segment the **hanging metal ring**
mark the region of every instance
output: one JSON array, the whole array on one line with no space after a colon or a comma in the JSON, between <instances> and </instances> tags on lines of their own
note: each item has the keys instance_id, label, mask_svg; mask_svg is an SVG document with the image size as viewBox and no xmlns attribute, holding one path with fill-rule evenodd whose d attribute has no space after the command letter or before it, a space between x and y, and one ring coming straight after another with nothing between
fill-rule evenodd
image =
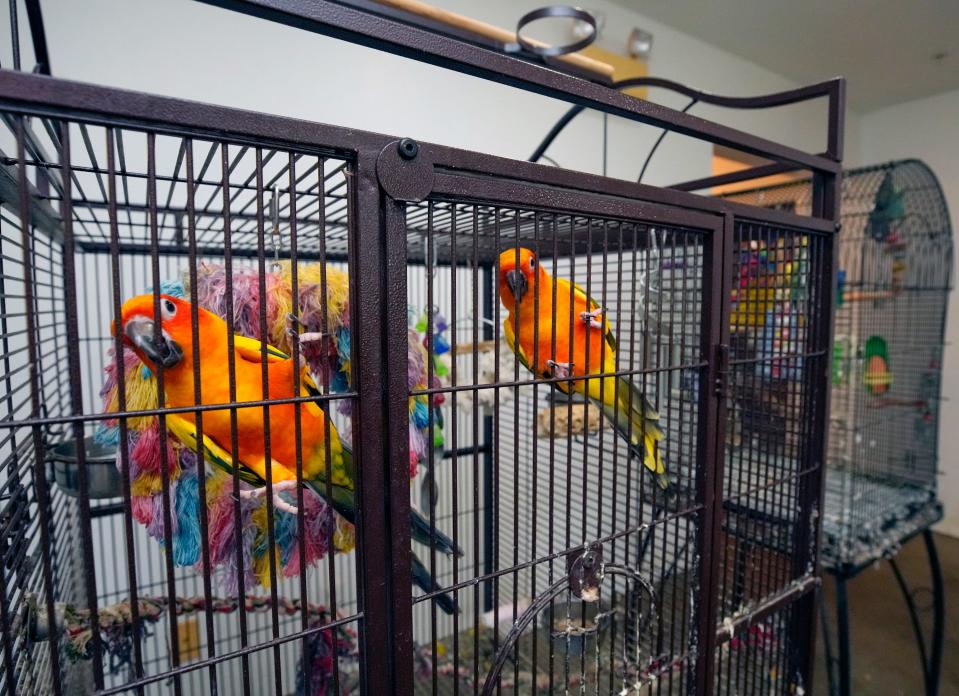
<instances>
[{"instance_id":1,"label":"hanging metal ring","mask_svg":"<svg viewBox=\"0 0 959 696\"><path fill-rule=\"evenodd\" d=\"M516 30L516 37L518 45L528 52L544 58L556 57L576 52L590 45L595 41L598 32L596 20L592 14L580 8L564 5L551 5L531 11L519 19ZM570 18L584 22L592 28L591 33L584 38L571 43L553 46L538 45L523 36L523 29L533 22L544 18Z\"/></svg>"}]
</instances>

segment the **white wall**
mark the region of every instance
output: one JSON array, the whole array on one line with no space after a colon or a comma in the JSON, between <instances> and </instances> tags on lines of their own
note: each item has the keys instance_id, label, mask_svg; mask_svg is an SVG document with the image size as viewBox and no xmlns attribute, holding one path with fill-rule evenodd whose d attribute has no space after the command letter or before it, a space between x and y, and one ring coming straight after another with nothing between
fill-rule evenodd
<instances>
[{"instance_id":1,"label":"white wall","mask_svg":"<svg viewBox=\"0 0 959 696\"><path fill-rule=\"evenodd\" d=\"M45 0L43 4L54 74L63 77L275 113L404 136L526 159L567 104L320 36L250 18L188 0ZM600 45L621 51L632 27L641 25L656 36L650 72L723 94L748 95L791 88L797 85L758 66L620 7L598 0L591 4L607 14ZM763 112L732 112L697 106L693 114L722 118L731 125L810 150L821 150L825 142L825 104ZM647 174L647 182L665 184L709 174L711 145L679 136L669 136ZM565 167L601 172L602 117L588 114L567 130L550 153ZM610 118L609 174L633 179L658 131L635 123ZM440 0L437 4L508 27L527 10L542 4L539 0ZM681 107L687 100L657 91L651 97ZM2 33L0 27L0 46L9 45Z\"/></svg>"},{"instance_id":2,"label":"white wall","mask_svg":"<svg viewBox=\"0 0 959 696\"><path fill-rule=\"evenodd\" d=\"M879 162L904 158L917 158L926 162L936 174L946 194L954 233L959 232L959 90L913 101L882 109L863 116L861 152L864 162ZM959 536L959 401L959 306L953 294L947 319L947 345L944 356L943 402L940 423L940 494L945 506L945 519L938 528L942 532Z\"/></svg>"}]
</instances>

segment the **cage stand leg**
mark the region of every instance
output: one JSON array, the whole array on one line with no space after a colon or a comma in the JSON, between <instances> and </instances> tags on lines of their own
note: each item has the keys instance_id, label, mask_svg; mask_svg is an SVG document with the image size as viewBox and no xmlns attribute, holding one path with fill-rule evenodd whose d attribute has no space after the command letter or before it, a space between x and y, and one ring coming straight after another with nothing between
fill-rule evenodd
<instances>
[{"instance_id":1,"label":"cage stand leg","mask_svg":"<svg viewBox=\"0 0 959 696\"><path fill-rule=\"evenodd\" d=\"M847 585L847 578L842 575L836 575L836 606L839 655L839 696L851 696L851 658Z\"/></svg>"},{"instance_id":2,"label":"cage stand leg","mask_svg":"<svg viewBox=\"0 0 959 696\"><path fill-rule=\"evenodd\" d=\"M944 650L944 616L945 606L943 578L934 537L932 531L927 528L923 533L923 538L926 548L929 561L931 579L933 586L933 636L927 672L927 696L938 696L942 662Z\"/></svg>"},{"instance_id":3,"label":"cage stand leg","mask_svg":"<svg viewBox=\"0 0 959 696\"><path fill-rule=\"evenodd\" d=\"M831 637L825 598L823 593L822 599L819 603L819 610L822 629L824 654L826 666L827 688L830 696L836 696L837 692L837 687L835 669L835 664L836 660Z\"/></svg>"},{"instance_id":4,"label":"cage stand leg","mask_svg":"<svg viewBox=\"0 0 959 696\"><path fill-rule=\"evenodd\" d=\"M898 586L904 598L915 637L922 668L926 696L938 696L941 667L944 645L944 590L940 565L934 539L931 530L927 529L922 532L929 561L933 598L933 619L932 642L927 645L919 616L919 610L907 583L895 559L890 557L889 562Z\"/></svg>"},{"instance_id":5,"label":"cage stand leg","mask_svg":"<svg viewBox=\"0 0 959 696\"><path fill-rule=\"evenodd\" d=\"M938 696L944 650L944 587L941 568L932 530L926 529L922 534L928 557L933 598L933 623L931 644L927 645L922 629L917 606L904 577L894 557L888 560L906 605L915 637L922 668L924 689L927 696ZM850 696L851 692L851 656L848 611L847 576L836 575L836 606L839 652L838 685L836 680L835 659L825 609L821 609L828 686L830 695Z\"/></svg>"},{"instance_id":6,"label":"cage stand leg","mask_svg":"<svg viewBox=\"0 0 959 696\"><path fill-rule=\"evenodd\" d=\"M922 629L916 604L904 577L895 558L891 557L888 561L906 605L919 654L923 675L924 684L927 695L931 694L929 678L929 662L924 634Z\"/></svg>"}]
</instances>

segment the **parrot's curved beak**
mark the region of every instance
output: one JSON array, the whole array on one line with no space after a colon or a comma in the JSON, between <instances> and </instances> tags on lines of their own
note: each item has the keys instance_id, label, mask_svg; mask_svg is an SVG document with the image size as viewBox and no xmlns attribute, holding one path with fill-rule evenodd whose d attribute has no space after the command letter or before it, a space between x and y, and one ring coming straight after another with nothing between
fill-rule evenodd
<instances>
[{"instance_id":1,"label":"parrot's curved beak","mask_svg":"<svg viewBox=\"0 0 959 696\"><path fill-rule=\"evenodd\" d=\"M516 301L521 301L523 297L529 290L529 284L527 279L521 271L515 270L508 271L505 275L506 282L515 297Z\"/></svg>"},{"instance_id":2,"label":"parrot's curved beak","mask_svg":"<svg viewBox=\"0 0 959 696\"><path fill-rule=\"evenodd\" d=\"M162 332L158 344L154 339L154 321L145 315L135 315L126 321L123 325L124 336L133 346L144 354L149 360L166 368L175 367L183 358L183 351L179 344L171 338L164 332Z\"/></svg>"}]
</instances>

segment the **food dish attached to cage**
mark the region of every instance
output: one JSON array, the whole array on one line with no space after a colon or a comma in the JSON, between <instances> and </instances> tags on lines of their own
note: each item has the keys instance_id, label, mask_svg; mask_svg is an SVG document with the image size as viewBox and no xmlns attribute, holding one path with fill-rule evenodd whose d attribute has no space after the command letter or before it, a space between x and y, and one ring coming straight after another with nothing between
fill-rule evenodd
<instances>
[{"instance_id":1,"label":"food dish attached to cage","mask_svg":"<svg viewBox=\"0 0 959 696\"><path fill-rule=\"evenodd\" d=\"M87 482L87 498L92 499L104 499L120 497L122 493L122 479L116 465L116 447L99 443L92 435L83 440L84 460ZM81 495L79 473L80 469L77 442L73 439L68 439L49 450L47 457L52 464L56 483L65 494L75 498Z\"/></svg>"},{"instance_id":2,"label":"food dish attached to cage","mask_svg":"<svg viewBox=\"0 0 959 696\"><path fill-rule=\"evenodd\" d=\"M607 631L616 613L606 601L592 602L573 601L569 606L558 605L553 612L543 611L540 617L540 624L543 629L549 632L554 650L566 653L571 656L584 655L587 643L591 640L599 641Z\"/></svg>"}]
</instances>

